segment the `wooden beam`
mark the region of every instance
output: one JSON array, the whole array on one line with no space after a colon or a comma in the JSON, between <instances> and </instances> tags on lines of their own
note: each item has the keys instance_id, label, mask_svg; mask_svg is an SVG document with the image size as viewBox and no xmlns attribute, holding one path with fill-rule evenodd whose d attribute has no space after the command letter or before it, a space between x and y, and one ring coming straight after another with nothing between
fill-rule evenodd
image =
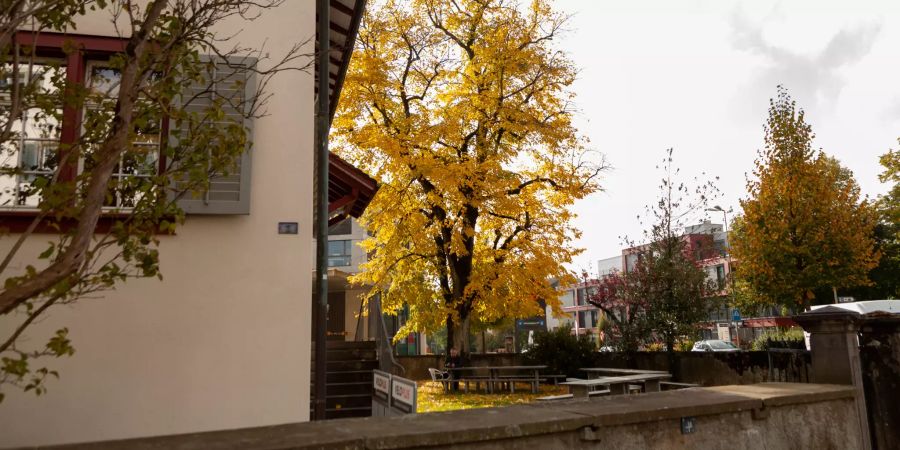
<instances>
[{"instance_id":1,"label":"wooden beam","mask_svg":"<svg viewBox=\"0 0 900 450\"><path fill-rule=\"evenodd\" d=\"M346 37L349 33L349 30L332 21L331 23L330 21L330 27L332 31L335 31Z\"/></svg>"},{"instance_id":2,"label":"wooden beam","mask_svg":"<svg viewBox=\"0 0 900 450\"><path fill-rule=\"evenodd\" d=\"M348 194L336 200L329 203L329 214L333 213L338 210L343 208L346 206L355 202L359 195L358 189L353 188L350 194Z\"/></svg>"},{"instance_id":3,"label":"wooden beam","mask_svg":"<svg viewBox=\"0 0 900 450\"><path fill-rule=\"evenodd\" d=\"M354 13L353 9L345 5L338 0L330 0L330 7L348 16L352 17Z\"/></svg>"}]
</instances>

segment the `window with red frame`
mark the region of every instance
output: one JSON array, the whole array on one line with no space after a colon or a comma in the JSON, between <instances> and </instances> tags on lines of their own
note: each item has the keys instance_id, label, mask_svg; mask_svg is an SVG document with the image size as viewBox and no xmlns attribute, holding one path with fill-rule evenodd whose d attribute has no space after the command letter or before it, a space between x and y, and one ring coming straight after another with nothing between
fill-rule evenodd
<instances>
[{"instance_id":1,"label":"window with red frame","mask_svg":"<svg viewBox=\"0 0 900 450\"><path fill-rule=\"evenodd\" d=\"M91 145L83 146L79 160L65 157L66 148L78 140L87 121L109 120L118 94L119 72L109 67L109 61L112 56L123 51L126 43L123 39L108 37L52 34L35 34L21 31L16 37L18 45L35 56L19 66L17 73L7 70L10 76L17 76L20 84L27 83L46 94L57 94L63 78L66 86L84 86L92 94L81 108L71 105L61 105L54 115L47 115L42 109L25 105L19 117L9 118L15 138L3 143L3 157L0 164L8 168L19 168L18 175L0 176L0 207L33 209L38 206L40 199L34 186L40 177L47 183L59 169L59 181L69 181L93 165ZM130 208L139 200L138 184L155 174L162 168L160 146L166 123L161 118L140 129L114 170L106 206L112 208ZM0 108L10 111L12 79L0 80Z\"/></svg>"}]
</instances>

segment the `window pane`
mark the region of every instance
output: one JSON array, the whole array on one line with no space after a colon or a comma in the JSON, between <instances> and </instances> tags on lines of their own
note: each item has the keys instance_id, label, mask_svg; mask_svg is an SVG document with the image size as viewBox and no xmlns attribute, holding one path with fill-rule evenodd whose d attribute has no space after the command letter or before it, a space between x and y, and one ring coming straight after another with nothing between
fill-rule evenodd
<instances>
[{"instance_id":1,"label":"window pane","mask_svg":"<svg viewBox=\"0 0 900 450\"><path fill-rule=\"evenodd\" d=\"M103 95L112 98L117 98L121 79L121 74L119 70L100 66L91 66L88 73L88 87L93 93Z\"/></svg>"},{"instance_id":2,"label":"window pane","mask_svg":"<svg viewBox=\"0 0 900 450\"><path fill-rule=\"evenodd\" d=\"M352 241L348 240L334 240L328 242L328 263L329 267L336 267L351 266L351 257Z\"/></svg>"},{"instance_id":3,"label":"window pane","mask_svg":"<svg viewBox=\"0 0 900 450\"><path fill-rule=\"evenodd\" d=\"M10 125L11 136L0 148L0 206L23 206L36 207L40 200L40 187L48 184L58 164L57 151L61 128L61 110L46 106L59 89L65 77L65 67L54 61L43 60L30 64L23 64L15 70L11 64L0 66L0 126ZM20 113L11 117L13 108L12 93L14 88L18 89L20 101L19 105Z\"/></svg>"},{"instance_id":4,"label":"window pane","mask_svg":"<svg viewBox=\"0 0 900 450\"><path fill-rule=\"evenodd\" d=\"M105 206L130 208L136 206L146 191L155 188L148 179L158 172L161 136L161 120L156 119L148 121L135 120L142 125L134 129L130 147L122 156L111 177ZM95 163L91 153L105 136L105 128L110 122L115 102L119 93L121 74L119 70L105 66L101 63L90 63L87 68L86 82L91 95L86 102L83 124L86 131L95 130L100 131L91 135L98 140L86 150L82 166L84 171L92 170ZM136 114L147 113L150 104L139 99L136 108Z\"/></svg>"},{"instance_id":5,"label":"window pane","mask_svg":"<svg viewBox=\"0 0 900 450\"><path fill-rule=\"evenodd\" d=\"M348 256L340 256L336 257L328 257L328 267L345 267L351 265L351 258Z\"/></svg>"},{"instance_id":6,"label":"window pane","mask_svg":"<svg viewBox=\"0 0 900 450\"><path fill-rule=\"evenodd\" d=\"M341 240L339 241L328 241L328 256L341 256L345 254L344 248L344 244L346 241Z\"/></svg>"}]
</instances>

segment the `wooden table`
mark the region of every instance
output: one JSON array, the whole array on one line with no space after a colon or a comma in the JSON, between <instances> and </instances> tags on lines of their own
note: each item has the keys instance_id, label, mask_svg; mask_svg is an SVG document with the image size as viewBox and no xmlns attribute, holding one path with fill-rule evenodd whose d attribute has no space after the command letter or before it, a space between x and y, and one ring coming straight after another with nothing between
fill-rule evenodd
<instances>
[{"instance_id":1,"label":"wooden table","mask_svg":"<svg viewBox=\"0 0 900 450\"><path fill-rule=\"evenodd\" d=\"M635 369L611 368L581 368L580 370L588 374L588 380L602 376L601 374L624 375L647 374L668 374L668 372L664 371L645 370Z\"/></svg>"},{"instance_id":2,"label":"wooden table","mask_svg":"<svg viewBox=\"0 0 900 450\"><path fill-rule=\"evenodd\" d=\"M611 395L620 395L627 392L627 386L632 383L642 383L646 392L660 392L660 380L671 378L671 375L667 373L642 373L629 375L608 377L602 377L586 380L581 380L562 383L560 384L568 386L571 394L576 398L583 397L588 397L590 391L597 386L608 386Z\"/></svg>"},{"instance_id":3,"label":"wooden table","mask_svg":"<svg viewBox=\"0 0 900 450\"><path fill-rule=\"evenodd\" d=\"M447 368L452 372L458 372L482 370L487 370L489 374L486 380L488 391L493 393L495 383L510 382L510 391L514 393L514 384L515 380L508 376L501 376L499 372L508 371L531 371L534 377L529 377L528 381L532 383L532 392L537 394L540 380L540 371L546 369L547 365L524 365L522 366L491 366L467 367ZM464 381L465 377L456 377Z\"/></svg>"}]
</instances>

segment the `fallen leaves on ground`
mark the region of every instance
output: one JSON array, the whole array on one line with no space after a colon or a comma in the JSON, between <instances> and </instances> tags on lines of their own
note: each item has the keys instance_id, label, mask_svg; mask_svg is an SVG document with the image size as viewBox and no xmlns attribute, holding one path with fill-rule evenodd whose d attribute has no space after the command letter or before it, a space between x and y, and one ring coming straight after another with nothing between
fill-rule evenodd
<instances>
[{"instance_id":1,"label":"fallen leaves on ground","mask_svg":"<svg viewBox=\"0 0 900 450\"><path fill-rule=\"evenodd\" d=\"M481 391L476 392L470 387L470 393L458 392L444 393L441 384L429 381L417 381L418 391L418 413L433 412L504 406L518 404L531 403L538 397L564 394L568 392L565 386L541 385L539 393L535 394L531 393L530 388L524 385L517 386L516 392L512 394L508 392L488 394Z\"/></svg>"}]
</instances>

